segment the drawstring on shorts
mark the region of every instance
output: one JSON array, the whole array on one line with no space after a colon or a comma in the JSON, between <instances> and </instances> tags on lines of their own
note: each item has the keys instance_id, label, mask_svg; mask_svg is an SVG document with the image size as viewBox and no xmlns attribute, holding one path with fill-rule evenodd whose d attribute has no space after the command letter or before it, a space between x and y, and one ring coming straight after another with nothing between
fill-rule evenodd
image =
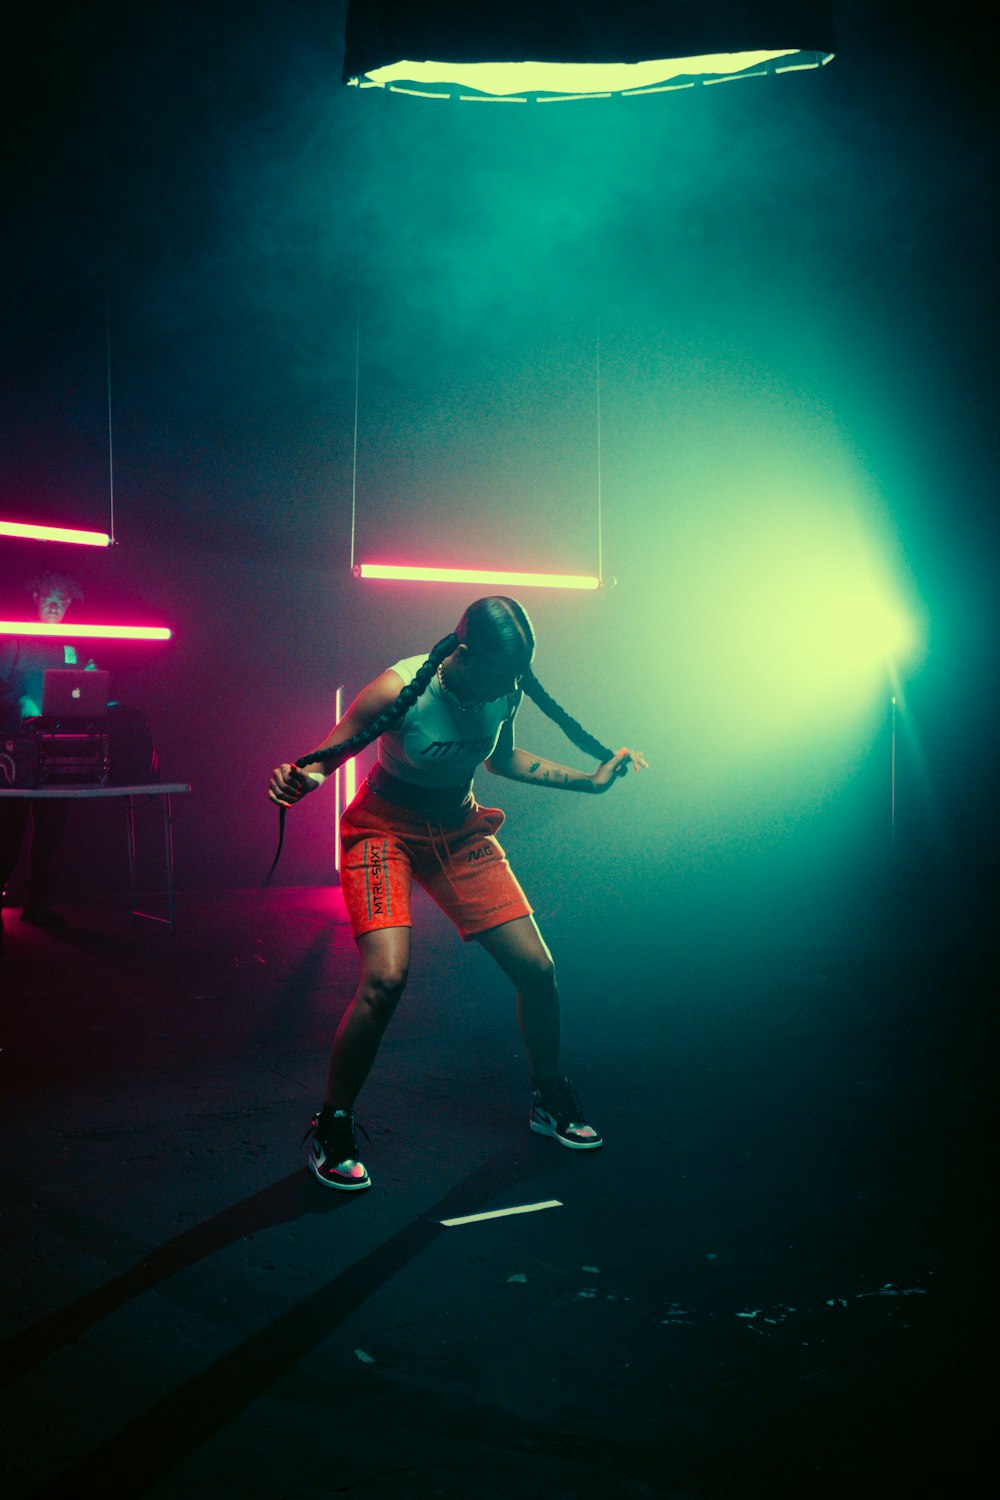
<instances>
[{"instance_id":1,"label":"drawstring on shorts","mask_svg":"<svg viewBox=\"0 0 1000 1500\"><path fill-rule=\"evenodd\" d=\"M460 894L453 877L454 865L450 847L445 829L441 824L437 824L437 835L432 824L428 821L425 825L429 842L444 876L453 894L458 898ZM447 865L442 858L439 846L438 835L447 856Z\"/></svg>"}]
</instances>

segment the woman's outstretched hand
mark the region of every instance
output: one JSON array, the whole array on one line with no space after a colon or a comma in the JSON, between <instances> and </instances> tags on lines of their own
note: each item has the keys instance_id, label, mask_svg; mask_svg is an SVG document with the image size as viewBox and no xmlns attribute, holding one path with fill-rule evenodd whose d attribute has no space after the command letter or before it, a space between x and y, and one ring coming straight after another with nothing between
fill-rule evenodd
<instances>
[{"instance_id":1,"label":"woman's outstretched hand","mask_svg":"<svg viewBox=\"0 0 1000 1500\"><path fill-rule=\"evenodd\" d=\"M319 783L296 766L286 763L274 769L268 787L268 798L280 807L288 807L293 805L307 793L315 789Z\"/></svg>"},{"instance_id":2,"label":"woman's outstretched hand","mask_svg":"<svg viewBox=\"0 0 1000 1500\"><path fill-rule=\"evenodd\" d=\"M603 764L593 773L592 780L595 792L604 793L618 779L626 774L630 766L638 772L649 767L643 753L622 746L612 758Z\"/></svg>"}]
</instances>

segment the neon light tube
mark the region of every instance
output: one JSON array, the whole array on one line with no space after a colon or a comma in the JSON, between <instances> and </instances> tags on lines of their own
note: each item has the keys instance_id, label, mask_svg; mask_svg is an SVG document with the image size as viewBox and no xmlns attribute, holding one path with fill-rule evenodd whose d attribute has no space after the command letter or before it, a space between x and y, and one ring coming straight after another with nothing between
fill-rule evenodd
<instances>
[{"instance_id":1,"label":"neon light tube","mask_svg":"<svg viewBox=\"0 0 1000 1500\"><path fill-rule=\"evenodd\" d=\"M106 547L111 546L111 537L108 533L59 527L28 524L0 520L0 534L35 540L52 541Z\"/></svg>"},{"instance_id":2,"label":"neon light tube","mask_svg":"<svg viewBox=\"0 0 1000 1500\"><path fill-rule=\"evenodd\" d=\"M54 625L37 621L20 621L0 620L0 635L33 636L44 636L65 639L70 637L83 638L104 638L150 640L169 640L172 636L171 630L163 627L155 627L123 625L78 624L64 621Z\"/></svg>"},{"instance_id":3,"label":"neon light tube","mask_svg":"<svg viewBox=\"0 0 1000 1500\"><path fill-rule=\"evenodd\" d=\"M342 867L342 854L340 830L340 819L343 811L353 801L356 791L356 761L353 757L333 772L334 786L334 862L336 871L340 874ZM336 688L334 712L335 720L338 724L344 713L343 686Z\"/></svg>"},{"instance_id":4,"label":"neon light tube","mask_svg":"<svg viewBox=\"0 0 1000 1500\"><path fill-rule=\"evenodd\" d=\"M364 563L353 566L354 577L432 582L486 583L522 587L540 587L591 590L600 588L600 579L592 575L573 575L448 568L421 567L402 565Z\"/></svg>"}]
</instances>

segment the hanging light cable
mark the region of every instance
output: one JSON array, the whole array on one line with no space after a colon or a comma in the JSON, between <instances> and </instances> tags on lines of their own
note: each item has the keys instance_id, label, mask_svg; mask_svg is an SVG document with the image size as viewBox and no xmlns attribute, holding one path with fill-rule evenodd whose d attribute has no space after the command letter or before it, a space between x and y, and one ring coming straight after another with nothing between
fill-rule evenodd
<instances>
[{"instance_id":1,"label":"hanging light cable","mask_svg":"<svg viewBox=\"0 0 1000 1500\"><path fill-rule=\"evenodd\" d=\"M109 251L106 244L105 252L106 373L109 503L109 545L115 545L115 504L112 381L111 340L111 307Z\"/></svg>"},{"instance_id":2,"label":"hanging light cable","mask_svg":"<svg viewBox=\"0 0 1000 1500\"><path fill-rule=\"evenodd\" d=\"M359 409L360 362L360 307L361 301L360 278L360 257L359 255L356 294L356 326L353 436L350 558L352 573L355 569L355 554L356 534Z\"/></svg>"},{"instance_id":3,"label":"hanging light cable","mask_svg":"<svg viewBox=\"0 0 1000 1500\"><path fill-rule=\"evenodd\" d=\"M596 444L597 556L597 573L599 585L603 587L603 514L602 469L601 348L601 339L600 324L598 320L595 357L596 413Z\"/></svg>"},{"instance_id":4,"label":"hanging light cable","mask_svg":"<svg viewBox=\"0 0 1000 1500\"><path fill-rule=\"evenodd\" d=\"M103 181L105 245L104 256L105 306L105 375L107 422L109 504L109 528L107 532L89 529L0 519L0 534L21 539L103 547L115 546L115 507L111 337L111 310L110 245L107 178L107 160L105 154Z\"/></svg>"},{"instance_id":5,"label":"hanging light cable","mask_svg":"<svg viewBox=\"0 0 1000 1500\"><path fill-rule=\"evenodd\" d=\"M594 591L602 586L602 553L600 335L599 323L597 337L597 573L585 575L550 572L515 571L502 568L462 568L406 563L357 561L356 552L360 392L360 357L361 295L359 255L356 303L353 439L351 487L350 564L352 575L358 579L445 583L472 583L511 587L539 587Z\"/></svg>"}]
</instances>

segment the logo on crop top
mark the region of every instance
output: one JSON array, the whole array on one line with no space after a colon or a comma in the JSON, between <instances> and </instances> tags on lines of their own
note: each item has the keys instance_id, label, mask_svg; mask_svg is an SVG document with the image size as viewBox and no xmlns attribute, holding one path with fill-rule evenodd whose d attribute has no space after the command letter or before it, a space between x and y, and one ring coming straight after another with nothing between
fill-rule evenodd
<instances>
[{"instance_id":1,"label":"logo on crop top","mask_svg":"<svg viewBox=\"0 0 1000 1500\"><path fill-rule=\"evenodd\" d=\"M445 742L439 741L432 742L420 752L421 756L428 756L434 758L445 758L449 756L460 754L479 755L489 754L492 750L494 745L494 737Z\"/></svg>"}]
</instances>

